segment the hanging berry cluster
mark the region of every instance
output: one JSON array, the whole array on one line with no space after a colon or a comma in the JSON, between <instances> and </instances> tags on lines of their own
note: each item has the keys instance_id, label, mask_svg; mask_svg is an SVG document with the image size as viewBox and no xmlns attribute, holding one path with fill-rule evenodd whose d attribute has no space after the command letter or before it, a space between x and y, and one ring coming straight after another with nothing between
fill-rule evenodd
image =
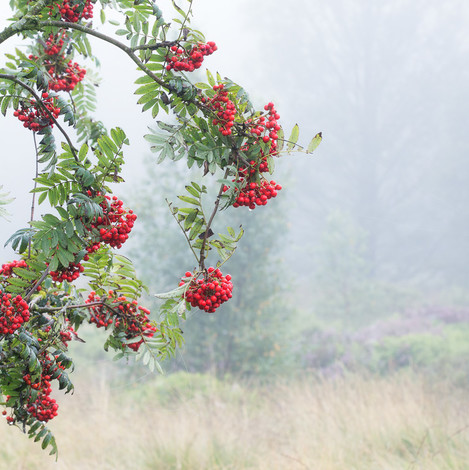
<instances>
[{"instance_id":1,"label":"hanging berry cluster","mask_svg":"<svg viewBox=\"0 0 469 470\"><path fill-rule=\"evenodd\" d=\"M58 13L63 20L67 22L75 23L83 19L91 19L93 16L93 5L92 0L63 0L50 6L50 16L55 15Z\"/></svg>"},{"instance_id":2,"label":"hanging berry cluster","mask_svg":"<svg viewBox=\"0 0 469 470\"><path fill-rule=\"evenodd\" d=\"M18 267L19 268L28 268L28 267L27 263L23 260L14 260L14 261L7 263L3 264L1 268L0 269L0 275L5 277L9 277L13 275L13 269Z\"/></svg>"},{"instance_id":3,"label":"hanging berry cluster","mask_svg":"<svg viewBox=\"0 0 469 470\"><path fill-rule=\"evenodd\" d=\"M65 319L66 322L64 328L59 332L60 338L60 339L66 348L68 347L68 342L77 337L77 334L75 330L70 322L68 318Z\"/></svg>"},{"instance_id":4,"label":"hanging berry cluster","mask_svg":"<svg viewBox=\"0 0 469 470\"><path fill-rule=\"evenodd\" d=\"M267 156L262 149L258 161L251 160L248 165L242 165L238 168L237 175L232 181L237 183L237 187L234 189L235 195L235 200L233 207L245 206L253 209L257 206L266 205L269 199L277 196L278 192L282 187L273 180L269 181L261 175L269 171L267 157L278 154L278 132L280 128L278 121L280 117L276 111L273 103L268 103L264 108L267 112L267 117L262 115L255 119L249 119L245 122L250 128L250 133L261 139L263 143L269 144L269 153ZM246 145L242 150L248 150L250 145ZM228 191L228 186L224 186L223 191ZM258 143L258 139L253 142L253 144Z\"/></svg>"},{"instance_id":5,"label":"hanging berry cluster","mask_svg":"<svg viewBox=\"0 0 469 470\"><path fill-rule=\"evenodd\" d=\"M62 62L51 63L47 60L43 63L48 68L48 72L51 78L49 82L49 89L56 91L64 91L68 92L73 90L78 83L83 80L86 73L86 70L70 59L66 65Z\"/></svg>"},{"instance_id":6,"label":"hanging berry cluster","mask_svg":"<svg viewBox=\"0 0 469 470\"><path fill-rule=\"evenodd\" d=\"M100 239L104 243L109 244L111 247L119 249L128 238L137 217L131 209L127 211L122 207L124 203L115 196L111 197L104 195L104 200L99 204L103 210L103 215L98 217L91 222L91 227L98 230ZM97 196L102 195L97 192ZM91 195L90 191L87 195Z\"/></svg>"},{"instance_id":7,"label":"hanging berry cluster","mask_svg":"<svg viewBox=\"0 0 469 470\"><path fill-rule=\"evenodd\" d=\"M157 330L155 326L151 324L149 319L150 311L146 308L138 305L136 300L129 302L124 295L117 297L113 291L109 291L108 296L99 297L93 290L89 295L86 304L94 304L89 306L90 318L90 323L94 323L98 328L103 327L106 329L113 324L117 332L124 332L127 340L137 339L136 341L128 342L121 346L137 351L144 340L143 337L151 338Z\"/></svg>"},{"instance_id":8,"label":"hanging berry cluster","mask_svg":"<svg viewBox=\"0 0 469 470\"><path fill-rule=\"evenodd\" d=\"M253 210L257 206L266 205L269 199L277 196L278 191L282 189L281 185L279 185L274 181L261 180L261 181L251 182L242 190L236 189L237 196L233 206L235 208L242 206L246 206ZM223 190L229 190L226 185Z\"/></svg>"},{"instance_id":9,"label":"hanging berry cluster","mask_svg":"<svg viewBox=\"0 0 469 470\"><path fill-rule=\"evenodd\" d=\"M69 38L64 31L55 35L51 34L46 41L41 56L30 55L28 59L36 61L41 61L49 75L49 81L48 85L50 90L57 91L64 91L68 92L73 91L78 82L82 81L87 71L77 63L70 60L66 61L65 53L61 52L64 47L64 40L68 42Z\"/></svg>"},{"instance_id":10,"label":"hanging berry cluster","mask_svg":"<svg viewBox=\"0 0 469 470\"><path fill-rule=\"evenodd\" d=\"M205 56L210 55L217 50L217 45L211 41L206 44L200 43L194 46L188 51L185 49L175 45L171 46L170 50L173 54L166 57L167 64L166 67L167 70L182 71L191 72L201 67Z\"/></svg>"},{"instance_id":11,"label":"hanging berry cluster","mask_svg":"<svg viewBox=\"0 0 469 470\"><path fill-rule=\"evenodd\" d=\"M24 323L29 322L30 314L28 305L19 294L14 297L9 293L0 293L0 335L4 335L13 334Z\"/></svg>"},{"instance_id":12,"label":"hanging berry cluster","mask_svg":"<svg viewBox=\"0 0 469 470\"><path fill-rule=\"evenodd\" d=\"M45 42L45 45L43 49L45 54L51 56L58 55L62 51L64 44L64 40L68 40L68 36L64 29L59 33L55 34L50 34L48 38Z\"/></svg>"},{"instance_id":13,"label":"hanging berry cluster","mask_svg":"<svg viewBox=\"0 0 469 470\"><path fill-rule=\"evenodd\" d=\"M271 102L264 106L264 110L267 111L267 118L262 115L256 120L249 119L247 122L251 127L250 133L262 138L262 142L266 143L270 142L270 155L277 155L277 147L278 135L277 133L281 127L278 123L280 116L277 112L272 102Z\"/></svg>"},{"instance_id":14,"label":"hanging berry cluster","mask_svg":"<svg viewBox=\"0 0 469 470\"><path fill-rule=\"evenodd\" d=\"M23 376L23 381L38 393L35 399L30 396L26 404L26 411L41 421L46 422L54 418L58 413L58 405L55 399L50 397L52 390L50 381L61 376L55 372L64 369L60 364L55 365L48 354L44 352L44 357L40 360L42 371L39 380L36 382L32 383L30 373Z\"/></svg>"},{"instance_id":15,"label":"hanging berry cluster","mask_svg":"<svg viewBox=\"0 0 469 470\"><path fill-rule=\"evenodd\" d=\"M202 97L201 102L205 104L210 109L215 112L217 117L212 121L213 125L219 125L219 130L225 137L232 134L231 128L233 127L236 114L236 108L233 102L228 97L228 92L224 88L224 84L213 85L213 89L216 93L214 97L210 98Z\"/></svg>"},{"instance_id":16,"label":"hanging berry cluster","mask_svg":"<svg viewBox=\"0 0 469 470\"><path fill-rule=\"evenodd\" d=\"M185 299L190 303L192 307L197 307L205 312L212 313L223 303L231 298L233 286L230 275L223 276L221 270L209 267L203 279L192 279L184 295ZM186 278L193 275L189 271L185 273ZM181 286L186 283L182 280L179 285Z\"/></svg>"},{"instance_id":17,"label":"hanging berry cluster","mask_svg":"<svg viewBox=\"0 0 469 470\"><path fill-rule=\"evenodd\" d=\"M42 106L33 99L29 100L29 105L24 102L20 102L21 108L14 111L13 115L23 122L24 127L34 131L40 131L48 126L53 127L54 119L58 118L61 109L55 106L54 99L45 91L42 95ZM43 108L46 107L49 113Z\"/></svg>"},{"instance_id":18,"label":"hanging berry cluster","mask_svg":"<svg viewBox=\"0 0 469 470\"><path fill-rule=\"evenodd\" d=\"M80 263L70 262L68 267L55 271L51 271L50 274L54 282L61 282L65 281L72 282L78 278L80 274L84 271L84 267Z\"/></svg>"}]
</instances>

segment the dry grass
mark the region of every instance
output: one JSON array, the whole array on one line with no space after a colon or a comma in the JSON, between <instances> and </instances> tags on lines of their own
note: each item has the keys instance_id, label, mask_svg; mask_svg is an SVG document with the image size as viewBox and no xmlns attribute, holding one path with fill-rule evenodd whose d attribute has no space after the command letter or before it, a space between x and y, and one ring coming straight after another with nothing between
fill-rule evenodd
<instances>
[{"instance_id":1,"label":"dry grass","mask_svg":"<svg viewBox=\"0 0 469 470\"><path fill-rule=\"evenodd\" d=\"M74 396L62 397L60 415L50 424L57 437L60 455L58 463L15 429L8 429L6 422L0 426L1 449L0 468L19 469L95 470L118 469L226 469L399 470L469 469L469 396L444 384L430 385L420 378L400 376L386 379L366 379L358 377L319 382L305 381L262 388L250 388L232 383L221 383L201 377L193 380L185 376L134 387L112 389L104 382L91 386L81 381ZM182 385L174 388L174 382Z\"/></svg>"}]
</instances>

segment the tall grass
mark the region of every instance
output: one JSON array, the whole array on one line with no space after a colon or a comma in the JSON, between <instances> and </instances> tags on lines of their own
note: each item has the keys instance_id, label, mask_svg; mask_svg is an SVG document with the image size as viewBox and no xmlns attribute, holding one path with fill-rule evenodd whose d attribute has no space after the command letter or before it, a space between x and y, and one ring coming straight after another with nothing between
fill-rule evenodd
<instances>
[{"instance_id":1,"label":"tall grass","mask_svg":"<svg viewBox=\"0 0 469 470\"><path fill-rule=\"evenodd\" d=\"M365 378L356 376L324 381L306 380L269 386L250 387L233 382L219 382L208 376L177 375L137 386L112 387L104 381L93 383L81 379L74 396L63 397L60 402L60 414L51 424L58 440L59 458L58 463L16 429L9 429L6 423L0 424L0 468L17 469L97 470L118 469L222 469L405 470L469 469L469 395L444 383L430 384L418 376L398 376L390 378Z\"/></svg>"}]
</instances>

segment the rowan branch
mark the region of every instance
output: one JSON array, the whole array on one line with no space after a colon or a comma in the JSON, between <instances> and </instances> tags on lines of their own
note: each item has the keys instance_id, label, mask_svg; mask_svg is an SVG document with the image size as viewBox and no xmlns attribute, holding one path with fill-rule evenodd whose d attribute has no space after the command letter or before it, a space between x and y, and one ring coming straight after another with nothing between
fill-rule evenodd
<instances>
[{"instance_id":1,"label":"rowan branch","mask_svg":"<svg viewBox=\"0 0 469 470\"><path fill-rule=\"evenodd\" d=\"M207 241L209 236L211 225L216 214L218 210L221 198L225 184L222 183L215 201L213 210L206 226L201 248L200 249L200 255L199 266L201 270L205 270L205 266L204 262L206 257L205 253L205 249ZM224 179L226 179L229 173L229 168L227 168L224 175Z\"/></svg>"},{"instance_id":2,"label":"rowan branch","mask_svg":"<svg viewBox=\"0 0 469 470\"><path fill-rule=\"evenodd\" d=\"M69 144L70 150L76 162L79 163L79 160L72 142L68 135L49 110L43 103L42 100L36 92L28 85L17 78L13 75L3 74L0 73L0 79L2 78L16 83L28 91L36 100L36 101L47 114L54 123L65 138Z\"/></svg>"}]
</instances>

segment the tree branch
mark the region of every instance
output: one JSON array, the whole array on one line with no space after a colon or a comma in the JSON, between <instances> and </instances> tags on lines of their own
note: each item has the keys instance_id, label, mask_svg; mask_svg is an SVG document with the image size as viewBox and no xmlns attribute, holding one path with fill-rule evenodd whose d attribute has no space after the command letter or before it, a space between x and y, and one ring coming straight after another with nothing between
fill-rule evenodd
<instances>
[{"instance_id":1,"label":"tree branch","mask_svg":"<svg viewBox=\"0 0 469 470\"><path fill-rule=\"evenodd\" d=\"M0 73L0 78L2 78L16 83L25 89L35 98L37 102L41 107L47 114L57 127L66 139L69 146L72 154L76 162L79 163L79 160L72 142L68 135L52 114L49 110L43 103L41 99L37 93L29 86L25 83L20 80L13 75L3 74Z\"/></svg>"},{"instance_id":2,"label":"tree branch","mask_svg":"<svg viewBox=\"0 0 469 470\"><path fill-rule=\"evenodd\" d=\"M205 252L206 243L208 239L211 225L216 214L219 206L221 197L223 193L223 189L226 184L222 183L215 201L214 208L209 219L206 227L202 244L200 251L200 255L199 266L201 270L205 270L205 266L204 262L206 257ZM229 169L226 169L224 176L224 179L226 179L229 173Z\"/></svg>"},{"instance_id":3,"label":"tree branch","mask_svg":"<svg viewBox=\"0 0 469 470\"><path fill-rule=\"evenodd\" d=\"M153 44L148 44L138 45L131 48L131 51L144 50L155 50L161 47L170 47L178 44L179 40L175 40L171 41L163 41L159 43Z\"/></svg>"},{"instance_id":4,"label":"tree branch","mask_svg":"<svg viewBox=\"0 0 469 470\"><path fill-rule=\"evenodd\" d=\"M33 286L27 293L24 298L24 302L28 302L32 294L36 291L38 286L42 283L47 276L49 272L49 267L47 266L45 270L42 274L40 278L36 282Z\"/></svg>"}]
</instances>

